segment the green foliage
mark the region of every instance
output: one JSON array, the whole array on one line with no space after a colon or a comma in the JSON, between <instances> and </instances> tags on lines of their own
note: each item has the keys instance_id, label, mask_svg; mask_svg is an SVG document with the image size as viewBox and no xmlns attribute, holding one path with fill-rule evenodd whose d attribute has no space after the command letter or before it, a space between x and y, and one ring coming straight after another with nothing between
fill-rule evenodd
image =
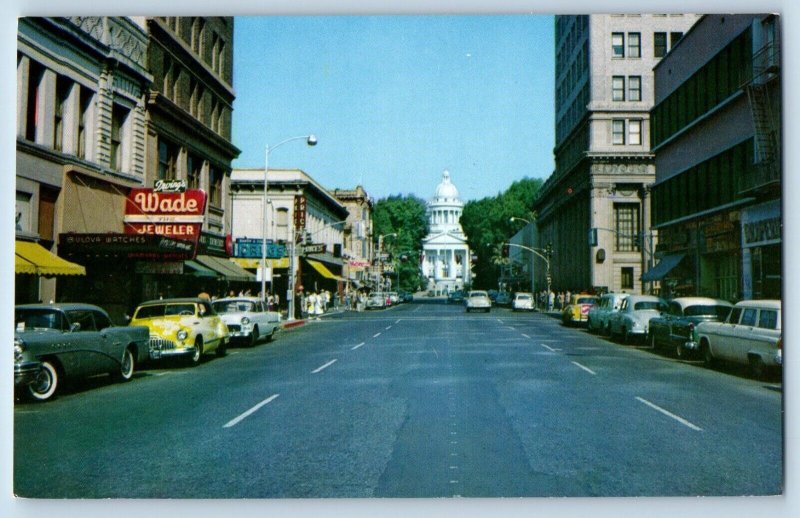
<instances>
[{"instance_id":1,"label":"green foliage","mask_svg":"<svg viewBox=\"0 0 800 518\"><path fill-rule=\"evenodd\" d=\"M420 269L419 259L422 247L422 240L428 233L428 223L426 213L426 202L412 195L405 196L393 196L377 201L373 208L373 235L377 250L379 235L388 236L383 239L383 249L391 255L391 261L399 272L401 288L405 290L414 292L419 290L423 285ZM396 233L396 236L389 236Z\"/></svg>"},{"instance_id":2,"label":"green foliage","mask_svg":"<svg viewBox=\"0 0 800 518\"><path fill-rule=\"evenodd\" d=\"M461 225L468 238L470 249L478 257L474 268L476 288L485 289L496 288L499 272L499 266L508 261L502 257L502 244L527 223L520 221L511 221L511 217L522 218L528 221L534 221L536 216L533 210L533 204L543 183L542 179L524 178L515 182L505 191L494 196L466 202L461 219Z\"/></svg>"}]
</instances>

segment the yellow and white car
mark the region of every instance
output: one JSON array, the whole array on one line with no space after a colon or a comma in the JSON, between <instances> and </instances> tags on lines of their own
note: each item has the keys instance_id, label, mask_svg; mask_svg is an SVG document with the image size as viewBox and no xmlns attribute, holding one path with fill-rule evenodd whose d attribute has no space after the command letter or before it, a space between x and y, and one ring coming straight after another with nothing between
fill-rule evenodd
<instances>
[{"instance_id":1,"label":"yellow and white car","mask_svg":"<svg viewBox=\"0 0 800 518\"><path fill-rule=\"evenodd\" d=\"M148 301L139 305L129 325L147 326L150 331L149 349L151 359L171 357L186 357L192 365L198 364L203 354L213 351L219 356L225 356L230 335L227 326L214 311L209 301L199 298L179 298Z\"/></svg>"}]
</instances>

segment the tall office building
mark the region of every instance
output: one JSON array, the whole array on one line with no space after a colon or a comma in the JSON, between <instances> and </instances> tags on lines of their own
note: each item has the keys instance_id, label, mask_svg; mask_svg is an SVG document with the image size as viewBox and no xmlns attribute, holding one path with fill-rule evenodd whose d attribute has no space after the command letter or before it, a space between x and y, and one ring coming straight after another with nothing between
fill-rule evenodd
<instances>
[{"instance_id":1,"label":"tall office building","mask_svg":"<svg viewBox=\"0 0 800 518\"><path fill-rule=\"evenodd\" d=\"M653 68L697 20L699 16L688 14L573 15L556 17L555 152L556 169L543 185L536 205L539 246L553 245L551 268L553 290L575 290L590 289L639 293L650 290L640 279L653 263L653 241L649 226L650 186L655 180L654 157L650 148L650 110L654 103ZM537 285L545 285L544 271L537 271Z\"/></svg>"}]
</instances>

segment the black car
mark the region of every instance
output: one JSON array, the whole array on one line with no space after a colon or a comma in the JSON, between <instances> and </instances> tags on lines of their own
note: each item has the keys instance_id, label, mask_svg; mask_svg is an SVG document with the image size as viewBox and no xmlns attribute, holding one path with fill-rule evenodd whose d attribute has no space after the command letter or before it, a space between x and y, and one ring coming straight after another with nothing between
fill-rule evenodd
<instances>
[{"instance_id":1,"label":"black car","mask_svg":"<svg viewBox=\"0 0 800 518\"><path fill-rule=\"evenodd\" d=\"M685 345L693 340L694 329L700 322L725 320L733 305L724 300L701 297L681 297L669 301L666 311L649 321L648 340L653 349L662 348L673 351L679 357L685 357L690 350Z\"/></svg>"}]
</instances>

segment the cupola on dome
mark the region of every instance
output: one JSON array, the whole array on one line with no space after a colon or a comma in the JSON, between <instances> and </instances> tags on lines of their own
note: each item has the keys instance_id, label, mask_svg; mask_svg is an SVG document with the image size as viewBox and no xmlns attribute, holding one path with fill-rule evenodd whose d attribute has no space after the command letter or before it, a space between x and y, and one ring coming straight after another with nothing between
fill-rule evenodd
<instances>
[{"instance_id":1,"label":"cupola on dome","mask_svg":"<svg viewBox=\"0 0 800 518\"><path fill-rule=\"evenodd\" d=\"M434 197L437 199L459 199L459 193L457 189L450 179L449 171L445 170L442 175L442 181L436 188Z\"/></svg>"}]
</instances>

